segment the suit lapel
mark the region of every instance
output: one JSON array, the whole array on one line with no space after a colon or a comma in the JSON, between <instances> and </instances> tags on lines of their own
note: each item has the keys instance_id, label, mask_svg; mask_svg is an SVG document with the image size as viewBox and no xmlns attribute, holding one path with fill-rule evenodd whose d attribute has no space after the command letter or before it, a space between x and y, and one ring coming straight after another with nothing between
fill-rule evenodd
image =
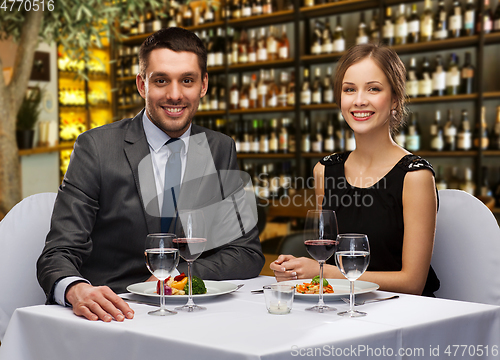
<instances>
[{"instance_id":1,"label":"suit lapel","mask_svg":"<svg viewBox=\"0 0 500 360\"><path fill-rule=\"evenodd\" d=\"M161 225L159 214L159 208L154 177L154 175L148 143L144 131L142 123L142 118L144 111L143 109L137 116L130 121L130 125L125 136L124 143L124 151L127 158L133 174L137 192L143 206L142 210L145 217L149 233L155 233L160 231Z\"/></svg>"}]
</instances>

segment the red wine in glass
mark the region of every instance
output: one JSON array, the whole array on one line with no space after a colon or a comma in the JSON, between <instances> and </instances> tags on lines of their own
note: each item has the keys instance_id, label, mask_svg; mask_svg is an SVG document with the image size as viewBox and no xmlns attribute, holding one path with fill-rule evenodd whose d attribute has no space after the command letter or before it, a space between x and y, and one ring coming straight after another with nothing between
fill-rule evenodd
<instances>
[{"instance_id":1,"label":"red wine in glass","mask_svg":"<svg viewBox=\"0 0 500 360\"><path fill-rule=\"evenodd\" d=\"M336 240L323 239L321 240L307 240L304 242L308 252L315 260L320 261L325 261L329 259L334 253L336 248Z\"/></svg>"}]
</instances>

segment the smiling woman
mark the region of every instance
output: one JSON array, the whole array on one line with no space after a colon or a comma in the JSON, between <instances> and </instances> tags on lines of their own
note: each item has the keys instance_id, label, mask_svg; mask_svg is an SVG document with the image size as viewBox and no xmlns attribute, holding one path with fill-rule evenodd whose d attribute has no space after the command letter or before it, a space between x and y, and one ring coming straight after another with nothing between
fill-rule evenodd
<instances>
[{"instance_id":1,"label":"smiling woman","mask_svg":"<svg viewBox=\"0 0 500 360\"><path fill-rule=\"evenodd\" d=\"M386 47L370 44L353 46L340 60L334 80L335 98L344 118L355 133L356 149L352 152L346 152L325 157L314 167L315 188L318 207L336 212L340 233L359 233L368 235L371 251L371 259L367 270L359 279L379 284L382 290L416 294L431 295L439 288L439 281L430 266L434 237L437 206L437 198L434 181L434 171L427 161L411 154L393 141L392 136L404 122L406 112L405 103L405 82L406 74L404 65L394 51ZM311 259L282 255L271 266L278 281L300 278L312 278L318 274L318 265ZM324 267L325 278L343 278L332 261ZM345 182L345 187L330 186Z\"/></svg>"}]
</instances>

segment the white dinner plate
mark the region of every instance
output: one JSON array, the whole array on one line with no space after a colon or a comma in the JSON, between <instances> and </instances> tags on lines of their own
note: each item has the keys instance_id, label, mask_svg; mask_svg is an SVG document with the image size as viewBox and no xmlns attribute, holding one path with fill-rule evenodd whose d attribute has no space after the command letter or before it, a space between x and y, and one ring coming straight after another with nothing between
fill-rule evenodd
<instances>
[{"instance_id":1,"label":"white dinner plate","mask_svg":"<svg viewBox=\"0 0 500 360\"><path fill-rule=\"evenodd\" d=\"M334 292L333 294L324 294L323 299L339 299L340 297L349 296L350 289L350 285L348 279L327 279L330 285L332 285ZM378 289L379 285L371 282L359 281L355 281L354 288L354 294L360 294L372 292ZM292 280L279 283L281 284L300 285L304 283L310 283L311 279L303 279L299 280ZM313 299L318 299L319 294L303 294L296 291L295 296L296 298Z\"/></svg>"},{"instance_id":2,"label":"white dinner plate","mask_svg":"<svg viewBox=\"0 0 500 360\"><path fill-rule=\"evenodd\" d=\"M233 292L237 289L237 285L229 282L204 280L205 285L207 289L207 293L203 294L196 294L192 296L195 298L200 298L216 296L227 294ZM157 283L155 280L150 282L145 282L133 284L128 286L127 289L129 292L140 295L154 297L159 297L160 295L156 293L156 289ZM186 295L166 295L165 298L180 299L188 297L187 293Z\"/></svg>"}]
</instances>

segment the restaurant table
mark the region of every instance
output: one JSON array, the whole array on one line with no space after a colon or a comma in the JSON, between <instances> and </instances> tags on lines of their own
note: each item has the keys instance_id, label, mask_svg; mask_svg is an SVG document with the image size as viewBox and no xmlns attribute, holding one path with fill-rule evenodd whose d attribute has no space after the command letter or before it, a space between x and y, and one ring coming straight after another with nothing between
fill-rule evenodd
<instances>
[{"instance_id":1,"label":"restaurant table","mask_svg":"<svg viewBox=\"0 0 500 360\"><path fill-rule=\"evenodd\" d=\"M315 313L304 310L316 302L296 297L290 315L272 315L267 312L263 294L249 292L275 281L272 277L260 276L254 279L231 282L245 285L236 292L205 299L196 299L197 303L207 307L206 311L189 313L181 312L172 316L160 317L147 315L154 307L142 304L130 303L135 312L135 318L121 322L93 322L74 315L71 309L56 305L42 305L17 309L13 315L0 349L0 360L49 360L172 359L290 359L303 357L326 358L387 359L435 358L466 359L498 359L500 348L500 307L489 305L400 294L399 299L370 303L356 307L368 313L365 317L349 318L338 316L337 312ZM394 293L376 291L356 297L362 299L390 296ZM344 302L337 300L327 302L341 311L349 308ZM172 308L186 301L168 298L167 307ZM146 298L131 294L132 298Z\"/></svg>"}]
</instances>

